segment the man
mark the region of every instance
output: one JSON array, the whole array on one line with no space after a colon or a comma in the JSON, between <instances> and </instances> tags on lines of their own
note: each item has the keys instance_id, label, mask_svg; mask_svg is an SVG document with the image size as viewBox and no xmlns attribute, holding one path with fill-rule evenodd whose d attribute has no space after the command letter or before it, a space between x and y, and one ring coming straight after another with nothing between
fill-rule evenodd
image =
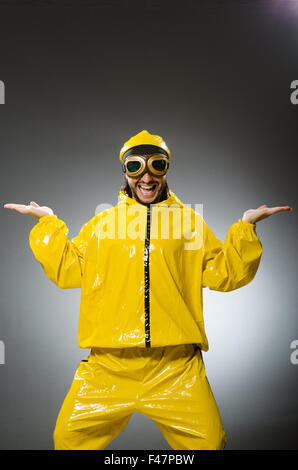
<instances>
[{"instance_id":1,"label":"man","mask_svg":"<svg viewBox=\"0 0 298 470\"><path fill-rule=\"evenodd\" d=\"M79 323L79 346L90 349L90 355L80 363L58 417L54 434L55 449L104 449L126 426L132 413L139 412L154 420L171 447L176 450L223 449L227 441L218 409L206 376L201 350L208 351L202 308L202 287L224 292L239 288L249 283L256 274L262 254L262 246L255 230L256 222L280 211L292 211L289 206L269 208L265 205L244 212L243 217L230 227L224 244L217 239L198 213L184 205L168 187L166 177L170 159L170 151L161 137L142 131L125 143L120 152L120 159L125 177L118 204L98 214L83 226L77 237L67 241L68 229L63 221L58 219L51 209L32 202L28 205L6 204L7 208L37 217L39 221L30 232L30 246L48 277L61 288L81 288L81 299Z\"/></svg>"}]
</instances>

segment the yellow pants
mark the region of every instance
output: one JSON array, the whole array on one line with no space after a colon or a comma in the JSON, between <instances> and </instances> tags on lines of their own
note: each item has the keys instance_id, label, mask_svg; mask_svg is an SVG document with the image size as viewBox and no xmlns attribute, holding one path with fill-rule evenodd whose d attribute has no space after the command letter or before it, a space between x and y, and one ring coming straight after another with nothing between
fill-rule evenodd
<instances>
[{"instance_id":1,"label":"yellow pants","mask_svg":"<svg viewBox=\"0 0 298 470\"><path fill-rule=\"evenodd\" d=\"M55 450L96 450L105 449L108 445L126 426L133 412L138 412L153 420L173 450L219 450L225 448L226 438L217 406L206 376L201 351L194 349L192 344L154 348L96 349L91 351L90 355L79 364L71 387L66 397L58 417L54 434Z\"/></svg>"}]
</instances>

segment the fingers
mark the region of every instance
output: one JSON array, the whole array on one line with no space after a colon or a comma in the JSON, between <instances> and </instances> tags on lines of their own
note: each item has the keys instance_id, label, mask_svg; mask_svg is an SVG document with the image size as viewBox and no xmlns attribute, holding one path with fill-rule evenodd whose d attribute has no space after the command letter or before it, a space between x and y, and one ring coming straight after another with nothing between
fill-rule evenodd
<instances>
[{"instance_id":1,"label":"fingers","mask_svg":"<svg viewBox=\"0 0 298 470\"><path fill-rule=\"evenodd\" d=\"M12 203L9 203L4 205L5 208L18 210L19 209L24 209L28 206L25 205Z\"/></svg>"},{"instance_id":2,"label":"fingers","mask_svg":"<svg viewBox=\"0 0 298 470\"><path fill-rule=\"evenodd\" d=\"M258 207L257 210L262 209L267 209L269 210L265 212L267 212L270 214L272 214L283 211L293 211L293 208L290 206L289 205L285 206L277 206L269 208L267 205L262 205Z\"/></svg>"},{"instance_id":3,"label":"fingers","mask_svg":"<svg viewBox=\"0 0 298 470\"><path fill-rule=\"evenodd\" d=\"M274 214L282 211L291 211L291 212L293 211L292 207L288 206L276 206L278 207L273 207L268 210L270 214Z\"/></svg>"},{"instance_id":4,"label":"fingers","mask_svg":"<svg viewBox=\"0 0 298 470\"><path fill-rule=\"evenodd\" d=\"M41 207L36 203L37 202L31 201L29 206L27 205L12 203L10 203L4 204L4 208L13 209L17 210L20 209L30 208L30 206L37 208Z\"/></svg>"},{"instance_id":5,"label":"fingers","mask_svg":"<svg viewBox=\"0 0 298 470\"><path fill-rule=\"evenodd\" d=\"M4 208L14 210L22 214L28 214L30 213L39 207L38 205L29 205L10 203L8 203L4 205ZM36 204L35 202L34 204Z\"/></svg>"}]
</instances>

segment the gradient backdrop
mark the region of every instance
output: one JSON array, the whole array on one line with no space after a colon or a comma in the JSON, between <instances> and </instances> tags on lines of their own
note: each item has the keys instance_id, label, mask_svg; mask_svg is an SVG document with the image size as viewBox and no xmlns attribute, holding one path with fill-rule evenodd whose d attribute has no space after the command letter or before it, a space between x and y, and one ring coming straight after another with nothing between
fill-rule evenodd
<instances>
[{"instance_id":1,"label":"gradient backdrop","mask_svg":"<svg viewBox=\"0 0 298 470\"><path fill-rule=\"evenodd\" d=\"M5 83L5 104L0 105L1 202L28 203L32 200L50 207L69 226L69 239L76 235L83 224L93 216L98 205L103 203L116 204L122 178L118 152L126 140L143 129L163 136L172 152L172 161L168 177L169 186L184 203L203 204L205 221L223 242L230 226L240 218L245 210L262 205L292 205L295 212L278 214L257 224L257 231L264 249L259 271L252 283L235 292L219 293L204 290L204 313L210 349L204 356L207 374L221 413L228 438L228 449L298 449L298 364L291 363L291 342L298 339L297 300L297 150L298 106L291 102L291 83L298 78L297 41L298 1L236 1L100 0L2 1L0 5L0 79ZM52 434L57 416L79 361L90 352L77 347L77 330L80 290L61 290L48 279L29 248L28 236L37 219L7 210L1 207L1 294L0 339L5 345L5 364L0 364L0 449L53 449ZM126 428L106 449L170 449L153 421L135 413Z\"/></svg>"}]
</instances>

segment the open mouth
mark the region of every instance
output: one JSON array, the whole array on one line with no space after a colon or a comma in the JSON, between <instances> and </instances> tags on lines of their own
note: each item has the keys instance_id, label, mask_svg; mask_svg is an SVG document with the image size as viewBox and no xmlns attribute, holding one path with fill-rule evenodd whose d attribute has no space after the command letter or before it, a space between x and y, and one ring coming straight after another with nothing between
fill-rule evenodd
<instances>
[{"instance_id":1,"label":"open mouth","mask_svg":"<svg viewBox=\"0 0 298 470\"><path fill-rule=\"evenodd\" d=\"M148 185L144 184L139 184L137 185L138 189L142 195L147 196L153 196L155 193L158 185L155 183L153 184Z\"/></svg>"}]
</instances>

